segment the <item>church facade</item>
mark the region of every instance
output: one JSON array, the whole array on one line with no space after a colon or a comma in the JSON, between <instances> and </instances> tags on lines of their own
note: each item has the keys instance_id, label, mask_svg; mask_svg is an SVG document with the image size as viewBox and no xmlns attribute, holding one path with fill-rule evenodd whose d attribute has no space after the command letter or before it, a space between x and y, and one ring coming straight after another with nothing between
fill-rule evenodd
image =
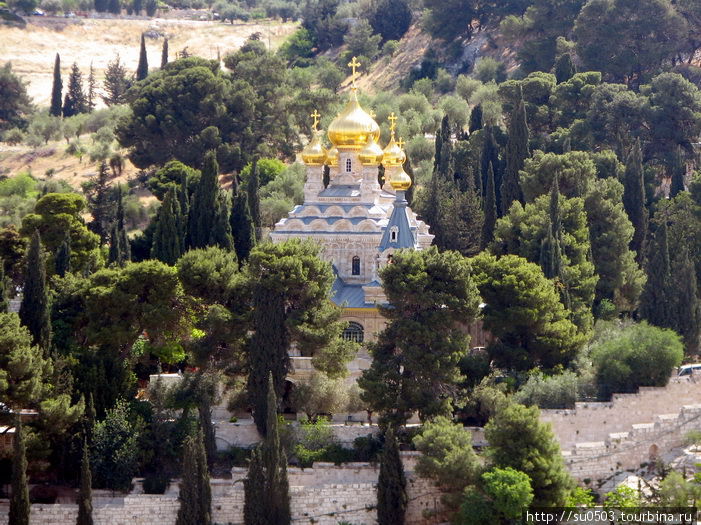
<instances>
[{"instance_id":1,"label":"church facade","mask_svg":"<svg viewBox=\"0 0 701 525\"><path fill-rule=\"evenodd\" d=\"M379 276L380 269L391 262L392 254L398 249L423 249L429 247L433 239L428 227L408 206L405 195L412 182L402 167L406 159L401 140L395 140L394 115L390 116L391 137L384 150L378 143L381 129L373 117L360 106L354 84L346 105L329 126L327 133L332 146L328 151L322 143L322 132L316 129L319 115L314 111L314 135L301 154L307 173L304 189L304 203L297 206L276 224L271 234L272 242L281 242L290 238L304 238L316 241L322 248L321 257L332 264L336 276L331 299L343 309L343 319L349 323L343 337L359 342L373 341L386 324L376 305L386 303ZM290 379L301 378L311 373L311 363L301 356L293 356L294 372ZM349 366L351 379L358 376L369 364L369 355L364 349ZM384 181L378 181L378 170L380 163L385 167ZM324 183L325 165L329 174L328 183Z\"/></svg>"}]
</instances>

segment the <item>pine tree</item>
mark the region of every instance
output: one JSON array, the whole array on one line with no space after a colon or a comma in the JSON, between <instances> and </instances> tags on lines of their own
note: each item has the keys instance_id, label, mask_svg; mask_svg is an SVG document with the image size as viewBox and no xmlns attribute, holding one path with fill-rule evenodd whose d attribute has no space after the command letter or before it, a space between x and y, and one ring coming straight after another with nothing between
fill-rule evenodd
<instances>
[{"instance_id":1,"label":"pine tree","mask_svg":"<svg viewBox=\"0 0 701 525\"><path fill-rule=\"evenodd\" d=\"M644 259L645 242L648 226L647 210L645 206L645 196L642 159L642 152L639 138L628 156L627 161L624 179L624 186L623 203L628 216L635 229L633 237L630 244L630 249L636 251L636 259L640 264Z\"/></svg>"},{"instance_id":2,"label":"pine tree","mask_svg":"<svg viewBox=\"0 0 701 525\"><path fill-rule=\"evenodd\" d=\"M11 485L11 494L8 525L29 525L31 508L30 504L26 471L27 467L25 439L20 416L16 415L15 432L13 440L13 451Z\"/></svg>"},{"instance_id":3,"label":"pine tree","mask_svg":"<svg viewBox=\"0 0 701 525\"><path fill-rule=\"evenodd\" d=\"M559 84L567 81L576 74L576 69L571 56L569 53L563 53L557 60L554 66L554 71L557 83Z\"/></svg>"},{"instance_id":4,"label":"pine tree","mask_svg":"<svg viewBox=\"0 0 701 525\"><path fill-rule=\"evenodd\" d=\"M57 252L55 259L55 271L58 276L63 277L69 272L71 271L71 242L70 235L67 233Z\"/></svg>"},{"instance_id":5,"label":"pine tree","mask_svg":"<svg viewBox=\"0 0 701 525\"><path fill-rule=\"evenodd\" d=\"M496 198L497 216L501 216L500 210L501 204L500 192L501 190L501 176L498 146L495 140L494 135L493 127L489 125L483 129L484 137L480 163L481 185L483 198L487 198L487 182L489 166L492 166L494 181L494 190Z\"/></svg>"},{"instance_id":6,"label":"pine tree","mask_svg":"<svg viewBox=\"0 0 701 525\"><path fill-rule=\"evenodd\" d=\"M677 333L681 334L684 340L687 355L697 355L699 347L699 337L701 333L701 303L698 297L698 285L694 265L690 258L688 246L684 244L673 259L671 264L672 274L672 298L675 304L672 310L673 327Z\"/></svg>"},{"instance_id":7,"label":"pine tree","mask_svg":"<svg viewBox=\"0 0 701 525\"><path fill-rule=\"evenodd\" d=\"M28 249L22 300L19 312L19 316L22 323L28 329L32 336L33 343L43 349L45 355L48 355L51 337L51 330L49 297L46 282L46 273L45 260L39 232L35 231Z\"/></svg>"},{"instance_id":8,"label":"pine tree","mask_svg":"<svg viewBox=\"0 0 701 525\"><path fill-rule=\"evenodd\" d=\"M468 128L470 134L483 128L483 112L481 104L477 104L472 110L470 114L470 118Z\"/></svg>"},{"instance_id":9,"label":"pine tree","mask_svg":"<svg viewBox=\"0 0 701 525\"><path fill-rule=\"evenodd\" d=\"M156 224L153 236L151 252L151 257L173 266L184 252L184 239L182 235L182 226L184 222L181 215L180 203L176 195L174 188L170 188L168 191L158 212L156 220Z\"/></svg>"},{"instance_id":10,"label":"pine tree","mask_svg":"<svg viewBox=\"0 0 701 525\"><path fill-rule=\"evenodd\" d=\"M248 196L246 192L239 190L236 195L231 215L231 227L235 249L239 264L243 264L247 260L250 253L256 242L255 233L255 228L252 220L248 203Z\"/></svg>"},{"instance_id":11,"label":"pine tree","mask_svg":"<svg viewBox=\"0 0 701 525\"><path fill-rule=\"evenodd\" d=\"M377 491L377 516L378 525L403 525L405 521L405 515L408 501L406 490L406 480L396 437L391 426L385 434L385 442L381 457Z\"/></svg>"},{"instance_id":12,"label":"pine tree","mask_svg":"<svg viewBox=\"0 0 701 525\"><path fill-rule=\"evenodd\" d=\"M82 75L75 61L71 69L68 86L68 90L65 96L63 110L63 117L69 117L80 113L84 113L88 111L88 100L84 91L83 92Z\"/></svg>"},{"instance_id":13,"label":"pine tree","mask_svg":"<svg viewBox=\"0 0 701 525\"><path fill-rule=\"evenodd\" d=\"M442 120L440 130L436 137L435 147L434 168L434 173L438 173L442 178L449 181L453 181L452 152L452 129L449 117L445 115Z\"/></svg>"},{"instance_id":14,"label":"pine tree","mask_svg":"<svg viewBox=\"0 0 701 525\"><path fill-rule=\"evenodd\" d=\"M277 402L272 374L268 378L266 435L262 447L262 458L266 476L266 489L264 493L264 502L268 511L268 521L269 525L286 524L291 522L289 487L287 476L287 459L280 443L277 412Z\"/></svg>"},{"instance_id":15,"label":"pine tree","mask_svg":"<svg viewBox=\"0 0 701 525\"><path fill-rule=\"evenodd\" d=\"M215 152L211 151L206 154L200 179L193 195L188 220L188 240L187 244L189 248L200 248L217 245L228 250L233 249L233 240L231 234L231 228L229 220L229 209L226 200L222 200L221 190L219 186L219 169Z\"/></svg>"},{"instance_id":16,"label":"pine tree","mask_svg":"<svg viewBox=\"0 0 701 525\"><path fill-rule=\"evenodd\" d=\"M90 468L90 463L88 451L88 444L86 439L83 444L83 453L81 463L80 486L78 501L78 515L76 525L94 525L92 514L93 510L92 497L92 476Z\"/></svg>"},{"instance_id":17,"label":"pine tree","mask_svg":"<svg viewBox=\"0 0 701 525\"><path fill-rule=\"evenodd\" d=\"M88 79L88 83L87 106L88 112L94 111L96 104L96 82L94 69L93 64L91 61Z\"/></svg>"},{"instance_id":18,"label":"pine tree","mask_svg":"<svg viewBox=\"0 0 701 525\"><path fill-rule=\"evenodd\" d=\"M55 59L51 97L50 109L49 111L52 116L62 116L62 82L60 68L60 57L57 52Z\"/></svg>"},{"instance_id":19,"label":"pine tree","mask_svg":"<svg viewBox=\"0 0 701 525\"><path fill-rule=\"evenodd\" d=\"M4 264L4 260L0 257L0 313L8 313L10 304L8 293L8 284L7 280L5 276Z\"/></svg>"},{"instance_id":20,"label":"pine tree","mask_svg":"<svg viewBox=\"0 0 701 525\"><path fill-rule=\"evenodd\" d=\"M196 434L187 438L183 447L184 455L179 497L180 505L175 525L211 525L211 490L205 450L203 442L202 432L199 428Z\"/></svg>"},{"instance_id":21,"label":"pine tree","mask_svg":"<svg viewBox=\"0 0 701 525\"><path fill-rule=\"evenodd\" d=\"M497 213L495 189L494 172L492 165L490 164L488 168L488 174L486 184L486 194L484 200L484 221L482 231L482 238L481 243L482 249L486 248L488 245L494 239L494 230L497 218Z\"/></svg>"},{"instance_id":22,"label":"pine tree","mask_svg":"<svg viewBox=\"0 0 701 525\"><path fill-rule=\"evenodd\" d=\"M113 60L109 62L105 71L105 78L103 84L103 89L106 94L101 96L104 102L107 106L125 103L125 95L131 84L126 70L120 62L120 58L118 54Z\"/></svg>"},{"instance_id":23,"label":"pine tree","mask_svg":"<svg viewBox=\"0 0 701 525\"><path fill-rule=\"evenodd\" d=\"M262 235L261 224L261 218L259 194L259 188L260 184L257 163L257 159L254 159L250 175L246 185L246 189L248 196L248 201L251 218L255 227L256 240L260 240Z\"/></svg>"},{"instance_id":24,"label":"pine tree","mask_svg":"<svg viewBox=\"0 0 701 525\"><path fill-rule=\"evenodd\" d=\"M166 37L163 42L162 48L161 61L161 70L165 67L168 62L168 40Z\"/></svg>"},{"instance_id":25,"label":"pine tree","mask_svg":"<svg viewBox=\"0 0 701 525\"><path fill-rule=\"evenodd\" d=\"M515 200L523 203L523 195L521 190L519 173L524 167L525 160L529 155L529 131L527 126L525 105L521 94L518 104L517 104L512 113L508 132L509 136L506 148L506 168L501 187L501 208L504 214L506 214Z\"/></svg>"},{"instance_id":26,"label":"pine tree","mask_svg":"<svg viewBox=\"0 0 701 525\"><path fill-rule=\"evenodd\" d=\"M673 156L670 168L671 183L669 197L672 198L676 197L679 193L685 190L686 165L683 153L681 147L677 146L676 150Z\"/></svg>"},{"instance_id":27,"label":"pine tree","mask_svg":"<svg viewBox=\"0 0 701 525\"><path fill-rule=\"evenodd\" d=\"M145 35L142 33L141 38L139 60L136 73L136 80L139 81L144 80L148 75L148 62L146 49L145 42Z\"/></svg>"}]
</instances>

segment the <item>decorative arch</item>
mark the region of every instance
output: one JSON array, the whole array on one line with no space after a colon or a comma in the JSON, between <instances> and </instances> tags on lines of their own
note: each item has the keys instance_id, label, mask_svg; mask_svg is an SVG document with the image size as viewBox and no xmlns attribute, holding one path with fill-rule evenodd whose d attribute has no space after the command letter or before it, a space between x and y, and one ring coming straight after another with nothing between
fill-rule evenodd
<instances>
[{"instance_id":1,"label":"decorative arch","mask_svg":"<svg viewBox=\"0 0 701 525\"><path fill-rule=\"evenodd\" d=\"M330 206L326 211L323 216L326 217L343 217L344 215L343 209L339 206L335 205L334 206Z\"/></svg>"},{"instance_id":2,"label":"decorative arch","mask_svg":"<svg viewBox=\"0 0 701 525\"><path fill-rule=\"evenodd\" d=\"M352 231L353 229L351 222L346 219L344 219L337 221L333 226L333 231Z\"/></svg>"},{"instance_id":3,"label":"decorative arch","mask_svg":"<svg viewBox=\"0 0 701 525\"><path fill-rule=\"evenodd\" d=\"M364 342L364 328L361 324L354 321L350 321L342 336L344 340L360 343Z\"/></svg>"},{"instance_id":4,"label":"decorative arch","mask_svg":"<svg viewBox=\"0 0 701 525\"><path fill-rule=\"evenodd\" d=\"M350 217L363 217L367 215L367 210L365 207L361 206L354 206L350 211L348 215Z\"/></svg>"}]
</instances>

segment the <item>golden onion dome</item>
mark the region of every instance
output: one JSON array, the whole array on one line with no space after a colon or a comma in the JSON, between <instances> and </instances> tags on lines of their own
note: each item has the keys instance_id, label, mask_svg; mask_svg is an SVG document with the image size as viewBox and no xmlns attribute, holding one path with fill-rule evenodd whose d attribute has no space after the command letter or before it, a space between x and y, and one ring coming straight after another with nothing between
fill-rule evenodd
<instances>
[{"instance_id":1,"label":"golden onion dome","mask_svg":"<svg viewBox=\"0 0 701 525\"><path fill-rule=\"evenodd\" d=\"M320 134L315 133L312 139L305 147L302 151L301 154L303 161L306 165L313 166L321 166L325 163L327 156L327 152L321 142Z\"/></svg>"},{"instance_id":2,"label":"golden onion dome","mask_svg":"<svg viewBox=\"0 0 701 525\"><path fill-rule=\"evenodd\" d=\"M339 159L339 152L338 150L335 146L330 149L327 152L326 160L326 164L329 166L338 165Z\"/></svg>"},{"instance_id":3,"label":"golden onion dome","mask_svg":"<svg viewBox=\"0 0 701 525\"><path fill-rule=\"evenodd\" d=\"M391 173L389 182L392 188L396 191L406 191L411 187L412 183L410 176L405 172L403 168L399 168L396 173Z\"/></svg>"},{"instance_id":4,"label":"golden onion dome","mask_svg":"<svg viewBox=\"0 0 701 525\"><path fill-rule=\"evenodd\" d=\"M393 134L390 141L383 152L382 164L386 167L393 167L402 166L406 160L406 155L399 144L395 140Z\"/></svg>"},{"instance_id":5,"label":"golden onion dome","mask_svg":"<svg viewBox=\"0 0 701 525\"><path fill-rule=\"evenodd\" d=\"M373 136L371 136L364 148L357 154L363 166L378 166L382 161L384 153L383 149L378 144Z\"/></svg>"},{"instance_id":6,"label":"golden onion dome","mask_svg":"<svg viewBox=\"0 0 701 525\"><path fill-rule=\"evenodd\" d=\"M328 138L336 147L354 150L359 150L365 147L371 136L377 141L380 135L380 129L377 123L360 105L358 101L356 89L353 88L349 100L345 107L337 117L333 120L328 129Z\"/></svg>"}]
</instances>

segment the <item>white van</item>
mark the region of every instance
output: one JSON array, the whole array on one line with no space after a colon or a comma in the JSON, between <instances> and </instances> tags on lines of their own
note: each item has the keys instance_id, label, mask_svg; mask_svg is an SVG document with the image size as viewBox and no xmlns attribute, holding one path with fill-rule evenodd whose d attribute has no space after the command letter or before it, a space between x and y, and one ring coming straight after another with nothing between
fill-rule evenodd
<instances>
[{"instance_id":1,"label":"white van","mask_svg":"<svg viewBox=\"0 0 701 525\"><path fill-rule=\"evenodd\" d=\"M695 375L701 373L701 364L687 364L689 365L684 365L679 368L678 377L692 375L692 373Z\"/></svg>"}]
</instances>

